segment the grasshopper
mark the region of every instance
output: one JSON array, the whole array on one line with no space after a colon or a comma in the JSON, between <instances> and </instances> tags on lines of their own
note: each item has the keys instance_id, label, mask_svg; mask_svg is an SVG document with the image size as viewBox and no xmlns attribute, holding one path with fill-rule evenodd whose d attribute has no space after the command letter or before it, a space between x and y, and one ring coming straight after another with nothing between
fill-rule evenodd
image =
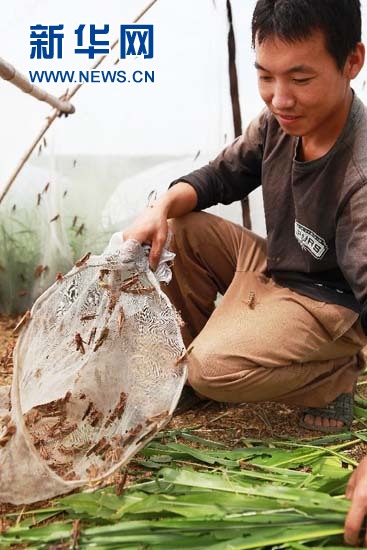
<instances>
[{"instance_id":1,"label":"grasshopper","mask_svg":"<svg viewBox=\"0 0 367 550\"><path fill-rule=\"evenodd\" d=\"M87 407L82 417L82 420L86 420L84 419L89 415L93 408L93 404L94 403L90 402Z\"/></svg>"},{"instance_id":2,"label":"grasshopper","mask_svg":"<svg viewBox=\"0 0 367 550\"><path fill-rule=\"evenodd\" d=\"M84 231L85 225L83 222L76 232L76 236L78 236L82 235L83 231Z\"/></svg>"},{"instance_id":3,"label":"grasshopper","mask_svg":"<svg viewBox=\"0 0 367 550\"><path fill-rule=\"evenodd\" d=\"M72 550L76 550L79 546L78 542L80 537L80 520L76 519L73 523L71 547ZM75 480L75 472L71 472L74 474L74 478L70 478Z\"/></svg>"},{"instance_id":4,"label":"grasshopper","mask_svg":"<svg viewBox=\"0 0 367 550\"><path fill-rule=\"evenodd\" d=\"M40 457L44 460L48 460L50 457L50 456L45 446L41 443L40 442L39 449L39 453Z\"/></svg>"},{"instance_id":5,"label":"grasshopper","mask_svg":"<svg viewBox=\"0 0 367 550\"><path fill-rule=\"evenodd\" d=\"M255 292L251 291L252 292L249 292L248 298L247 302L246 302L249 308L253 310L254 308L255 310L256 303L256 299Z\"/></svg>"},{"instance_id":6,"label":"grasshopper","mask_svg":"<svg viewBox=\"0 0 367 550\"><path fill-rule=\"evenodd\" d=\"M65 422L63 425L62 421L58 421L51 429L51 433L52 437L57 437L64 436L68 435L77 429L77 424L75 423Z\"/></svg>"},{"instance_id":7,"label":"grasshopper","mask_svg":"<svg viewBox=\"0 0 367 550\"><path fill-rule=\"evenodd\" d=\"M97 455L97 454L101 454L105 451L107 451L110 446L110 443L105 439L107 438L103 437L87 451L86 456L90 456L93 453Z\"/></svg>"},{"instance_id":8,"label":"grasshopper","mask_svg":"<svg viewBox=\"0 0 367 550\"><path fill-rule=\"evenodd\" d=\"M121 391L119 401L111 414L107 420L105 424L105 428L109 426L116 418L120 419L124 411L126 403L127 397L126 393L122 392Z\"/></svg>"},{"instance_id":9,"label":"grasshopper","mask_svg":"<svg viewBox=\"0 0 367 550\"><path fill-rule=\"evenodd\" d=\"M67 473L67 474L63 476L64 480L69 481L75 480L78 479L76 474L75 471L72 470ZM72 546L73 549L78 547L76 546ZM75 520L78 521L80 520Z\"/></svg>"},{"instance_id":10,"label":"grasshopper","mask_svg":"<svg viewBox=\"0 0 367 550\"><path fill-rule=\"evenodd\" d=\"M122 449L121 449L112 448L108 450L104 458L105 462L114 463L118 462L120 460L122 453Z\"/></svg>"},{"instance_id":11,"label":"grasshopper","mask_svg":"<svg viewBox=\"0 0 367 550\"><path fill-rule=\"evenodd\" d=\"M90 479L91 478L96 478L100 476L103 472L101 468L100 468L94 464L92 464L86 471Z\"/></svg>"},{"instance_id":12,"label":"grasshopper","mask_svg":"<svg viewBox=\"0 0 367 550\"><path fill-rule=\"evenodd\" d=\"M116 496L120 497L122 495L127 479L128 474L128 470L126 468L125 471L121 481L118 482L116 489Z\"/></svg>"},{"instance_id":13,"label":"grasshopper","mask_svg":"<svg viewBox=\"0 0 367 550\"><path fill-rule=\"evenodd\" d=\"M96 427L99 423L103 416L102 413L95 408L94 407L92 411L91 411L89 419L90 419L90 423L92 427Z\"/></svg>"},{"instance_id":14,"label":"grasshopper","mask_svg":"<svg viewBox=\"0 0 367 550\"><path fill-rule=\"evenodd\" d=\"M179 366L182 362L185 359L189 356L193 349L193 345L192 347L190 347L175 361L174 366L175 367Z\"/></svg>"},{"instance_id":15,"label":"grasshopper","mask_svg":"<svg viewBox=\"0 0 367 550\"><path fill-rule=\"evenodd\" d=\"M149 425L153 423L159 423L170 415L168 410L164 410L163 412L152 416L150 418L146 419L146 425Z\"/></svg>"},{"instance_id":16,"label":"grasshopper","mask_svg":"<svg viewBox=\"0 0 367 550\"><path fill-rule=\"evenodd\" d=\"M92 320L96 318L96 314L87 314L83 316L79 319L82 321L87 321Z\"/></svg>"},{"instance_id":17,"label":"grasshopper","mask_svg":"<svg viewBox=\"0 0 367 550\"><path fill-rule=\"evenodd\" d=\"M98 284L98 286L107 290L111 290L111 286L110 284L103 281L100 281Z\"/></svg>"},{"instance_id":18,"label":"grasshopper","mask_svg":"<svg viewBox=\"0 0 367 550\"><path fill-rule=\"evenodd\" d=\"M109 300L108 307L108 312L111 314L115 308L117 304L118 298L118 296L114 294L112 295L111 295Z\"/></svg>"},{"instance_id":19,"label":"grasshopper","mask_svg":"<svg viewBox=\"0 0 367 550\"><path fill-rule=\"evenodd\" d=\"M74 337L74 341L76 345L76 351L80 351L83 356L85 354L85 350L84 345L86 343L82 338L80 334L81 333L76 333Z\"/></svg>"},{"instance_id":20,"label":"grasshopper","mask_svg":"<svg viewBox=\"0 0 367 550\"><path fill-rule=\"evenodd\" d=\"M130 429L128 433L135 437L137 435L140 433L143 427L141 424L139 424L133 428Z\"/></svg>"},{"instance_id":21,"label":"grasshopper","mask_svg":"<svg viewBox=\"0 0 367 550\"><path fill-rule=\"evenodd\" d=\"M87 253L75 263L75 266L79 268L80 267L84 265L89 259L91 255L91 252L89 252Z\"/></svg>"},{"instance_id":22,"label":"grasshopper","mask_svg":"<svg viewBox=\"0 0 367 550\"><path fill-rule=\"evenodd\" d=\"M96 327L93 327L90 334L88 342L88 345L91 345L91 343L94 339L96 334L96 329L97 331Z\"/></svg>"},{"instance_id":23,"label":"grasshopper","mask_svg":"<svg viewBox=\"0 0 367 550\"><path fill-rule=\"evenodd\" d=\"M151 293L155 291L155 288L151 286L150 287L132 288L124 290L124 292L137 295L142 295Z\"/></svg>"},{"instance_id":24,"label":"grasshopper","mask_svg":"<svg viewBox=\"0 0 367 550\"><path fill-rule=\"evenodd\" d=\"M109 332L109 331L108 327L104 327L102 330L100 335L95 343L94 349L93 350L94 352L98 350L102 345L105 340L107 339Z\"/></svg>"},{"instance_id":25,"label":"grasshopper","mask_svg":"<svg viewBox=\"0 0 367 550\"><path fill-rule=\"evenodd\" d=\"M119 309L117 320L118 328L119 335L121 335L123 325L125 320L125 316L124 311L122 305Z\"/></svg>"},{"instance_id":26,"label":"grasshopper","mask_svg":"<svg viewBox=\"0 0 367 550\"><path fill-rule=\"evenodd\" d=\"M35 270L34 273L34 278L38 278L49 269L48 266L38 265Z\"/></svg>"},{"instance_id":27,"label":"grasshopper","mask_svg":"<svg viewBox=\"0 0 367 550\"><path fill-rule=\"evenodd\" d=\"M61 272L57 272L55 279L55 282L62 282L63 280L63 274Z\"/></svg>"},{"instance_id":28,"label":"grasshopper","mask_svg":"<svg viewBox=\"0 0 367 550\"><path fill-rule=\"evenodd\" d=\"M133 276L125 280L120 287L120 291L122 291L126 292L129 288L138 282L139 278L139 276L137 275L133 275Z\"/></svg>"},{"instance_id":29,"label":"grasshopper","mask_svg":"<svg viewBox=\"0 0 367 550\"><path fill-rule=\"evenodd\" d=\"M153 424L151 427L149 432L138 439L135 443L137 445L138 445L144 442L153 437L153 436L157 431L158 433L158 426L157 424Z\"/></svg>"},{"instance_id":30,"label":"grasshopper","mask_svg":"<svg viewBox=\"0 0 367 550\"><path fill-rule=\"evenodd\" d=\"M110 273L110 270L108 269L101 269L99 273L99 281L103 282L104 277Z\"/></svg>"},{"instance_id":31,"label":"grasshopper","mask_svg":"<svg viewBox=\"0 0 367 550\"><path fill-rule=\"evenodd\" d=\"M8 442L13 434L16 432L16 427L14 424L10 423L3 434L0 438L0 446L5 446Z\"/></svg>"}]
</instances>

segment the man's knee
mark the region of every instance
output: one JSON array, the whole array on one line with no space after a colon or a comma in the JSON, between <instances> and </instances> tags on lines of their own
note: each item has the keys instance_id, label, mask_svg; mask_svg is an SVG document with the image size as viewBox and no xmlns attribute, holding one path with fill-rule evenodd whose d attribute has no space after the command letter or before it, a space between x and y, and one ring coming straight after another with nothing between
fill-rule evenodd
<instances>
[{"instance_id":1,"label":"man's knee","mask_svg":"<svg viewBox=\"0 0 367 550\"><path fill-rule=\"evenodd\" d=\"M255 372L256 368L248 363L245 358L241 358L241 365L233 364L232 358L226 358L222 355L216 353L198 354L193 351L189 356L188 377L189 383L196 392L212 400L226 402L236 402L251 401L252 385L251 380L252 376ZM247 378L249 384L244 383L244 378ZM238 393L238 385L242 387Z\"/></svg>"},{"instance_id":2,"label":"man's knee","mask_svg":"<svg viewBox=\"0 0 367 550\"><path fill-rule=\"evenodd\" d=\"M197 358L195 352L191 352L188 358L188 381L191 386L196 392L205 396L211 399L210 390L208 382L208 378L206 372L206 361L202 359L201 360Z\"/></svg>"},{"instance_id":3,"label":"man's knee","mask_svg":"<svg viewBox=\"0 0 367 550\"><path fill-rule=\"evenodd\" d=\"M212 221L213 222L216 217L208 213L199 211L201 212L191 212L182 216L175 218L169 219L168 222L169 228L176 239L176 241L178 237L184 237L192 235L195 236L202 236L204 232L208 231L208 227Z\"/></svg>"},{"instance_id":4,"label":"man's knee","mask_svg":"<svg viewBox=\"0 0 367 550\"><path fill-rule=\"evenodd\" d=\"M282 401L287 394L298 389L309 382L308 377L304 378L309 370L302 365L290 365L283 367L267 367L257 364L245 357L233 355L229 356L212 349L205 353L199 349L195 350L195 342L194 340L193 349L188 358L189 368L188 379L190 384L196 392L212 400L223 402L241 403L245 402L252 403L268 401Z\"/></svg>"}]
</instances>

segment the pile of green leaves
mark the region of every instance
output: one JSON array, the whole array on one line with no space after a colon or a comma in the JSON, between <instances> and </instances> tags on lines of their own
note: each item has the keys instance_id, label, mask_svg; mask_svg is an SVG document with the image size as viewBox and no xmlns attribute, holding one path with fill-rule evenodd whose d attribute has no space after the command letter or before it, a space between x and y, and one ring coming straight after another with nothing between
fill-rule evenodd
<instances>
[{"instance_id":1,"label":"pile of green leaves","mask_svg":"<svg viewBox=\"0 0 367 550\"><path fill-rule=\"evenodd\" d=\"M352 467L357 464L348 454L349 450L362 441L367 441L367 430L300 443L290 440L262 442L245 440L242 447L229 449L222 444L200 438L195 433L195 428L164 432L148 445L135 463L142 471L142 478L126 488L121 496L117 496L114 488L110 487L91 493L86 492L74 494L61 499L50 508L27 512L17 519L16 524L0 537L0 547L5 549L18 544L24 544L33 549L55 548L136 549L181 549L238 550L256 548L272 548L302 550L309 548L335 548L342 546L343 525L349 506L343 495ZM154 472L150 479L143 476L146 471Z\"/></svg>"}]
</instances>

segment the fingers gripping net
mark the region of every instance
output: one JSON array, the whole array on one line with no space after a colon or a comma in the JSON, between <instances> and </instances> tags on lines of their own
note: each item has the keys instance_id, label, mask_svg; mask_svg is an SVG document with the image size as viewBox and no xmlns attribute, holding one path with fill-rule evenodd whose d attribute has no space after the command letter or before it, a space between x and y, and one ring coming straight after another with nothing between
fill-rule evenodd
<instances>
[{"instance_id":1,"label":"fingers gripping net","mask_svg":"<svg viewBox=\"0 0 367 550\"><path fill-rule=\"evenodd\" d=\"M115 235L102 256L86 256L66 275L62 277L39 298L32 309L31 317L17 344L14 359L15 368L11 396L11 412L3 418L0 427L0 501L18 504L49 498L89 483L93 485L107 478L130 459L155 433L167 423L176 405L186 377L185 360L179 360L184 351L177 314L160 288L156 276L150 271L145 250L135 240L117 244L118 239ZM168 269L161 261L158 276Z\"/></svg>"}]
</instances>

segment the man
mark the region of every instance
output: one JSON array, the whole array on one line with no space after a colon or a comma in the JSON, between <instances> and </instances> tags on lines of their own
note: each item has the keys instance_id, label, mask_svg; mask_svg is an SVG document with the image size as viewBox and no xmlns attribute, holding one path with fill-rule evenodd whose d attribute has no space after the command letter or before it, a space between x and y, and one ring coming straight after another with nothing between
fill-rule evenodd
<instances>
[{"instance_id":1,"label":"man","mask_svg":"<svg viewBox=\"0 0 367 550\"><path fill-rule=\"evenodd\" d=\"M239 402L272 400L305 407L300 423L307 428L333 432L347 429L352 421L354 385L363 365L360 349L367 343L367 110L351 89L350 82L359 74L364 62L364 47L361 41L360 0L258 0L251 25L259 89L267 108L250 125L245 133L208 165L174 182L168 192L145 212L124 233L124 237L151 243L150 265L155 268L167 237L168 219L174 236L172 247L176 255L173 279L166 291L185 321L183 335L186 346L190 346L189 363L189 382L197 393L216 400ZM219 202L226 204L243 198L262 184L267 234L266 240L241 227L200 211ZM361 518L353 516L346 539L353 542ZM214 302L218 292L224 296L216 309Z\"/></svg>"}]
</instances>

